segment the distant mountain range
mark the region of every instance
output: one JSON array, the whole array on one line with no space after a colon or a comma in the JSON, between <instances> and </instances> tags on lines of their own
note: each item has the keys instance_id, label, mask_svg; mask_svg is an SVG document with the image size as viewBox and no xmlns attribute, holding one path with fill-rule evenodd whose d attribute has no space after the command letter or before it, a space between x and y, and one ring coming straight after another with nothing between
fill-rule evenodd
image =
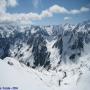
<instances>
[{"instance_id":1,"label":"distant mountain range","mask_svg":"<svg viewBox=\"0 0 90 90\"><path fill-rule=\"evenodd\" d=\"M77 63L79 58L81 57L84 52L87 52L86 49L90 44L90 20L74 25L68 24L68 23L60 25L37 26L31 25L21 25L17 23L13 22L0 22L0 58L3 59L7 57L13 57L17 59L18 61L23 63L26 64L26 65L34 68L43 66L44 67L47 69L56 67L62 63Z\"/></svg>"}]
</instances>

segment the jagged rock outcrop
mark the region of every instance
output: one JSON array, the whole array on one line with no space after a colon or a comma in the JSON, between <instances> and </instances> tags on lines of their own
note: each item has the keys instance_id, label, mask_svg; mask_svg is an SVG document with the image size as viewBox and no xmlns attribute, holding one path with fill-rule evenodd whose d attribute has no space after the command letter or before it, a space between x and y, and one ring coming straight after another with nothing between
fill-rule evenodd
<instances>
[{"instance_id":1,"label":"jagged rock outcrop","mask_svg":"<svg viewBox=\"0 0 90 90\"><path fill-rule=\"evenodd\" d=\"M21 62L25 63L27 65L32 67L43 66L45 67L50 66L50 65L52 61L50 60L50 56L52 53L52 49L53 51L56 47L58 51L59 49L60 61L66 62L67 64L68 60L72 62L77 62L78 59L81 55L83 51L84 53L85 45L86 45L90 43L90 21L87 21L80 23L76 25L67 24L63 25L49 26L35 26L31 25L21 26L23 25L7 22L8 23L3 22L1 23L0 21L0 58L2 59L8 56L16 58ZM55 42L50 44L52 47L49 49L47 45L48 42L53 42L51 41ZM56 57L55 61L57 59ZM54 56L53 54L52 56Z\"/></svg>"}]
</instances>

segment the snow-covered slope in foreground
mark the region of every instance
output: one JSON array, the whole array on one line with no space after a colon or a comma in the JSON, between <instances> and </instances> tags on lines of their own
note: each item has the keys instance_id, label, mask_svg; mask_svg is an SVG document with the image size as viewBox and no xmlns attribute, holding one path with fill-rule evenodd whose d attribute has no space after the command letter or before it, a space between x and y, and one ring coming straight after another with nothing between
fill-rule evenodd
<instances>
[{"instance_id":1,"label":"snow-covered slope in foreground","mask_svg":"<svg viewBox=\"0 0 90 90\"><path fill-rule=\"evenodd\" d=\"M8 57L3 60L0 60L0 87L18 87L18 90L90 90L90 55L87 54L87 55L84 56L84 55L81 57L78 63L79 64L73 64L65 65L63 64L56 68L58 69L54 70L51 70L47 71L41 68L42 69L36 70L37 69L33 70L33 69L29 67L29 68L23 64L18 62L18 61ZM66 72L66 76L65 74Z\"/></svg>"},{"instance_id":2,"label":"snow-covered slope in foreground","mask_svg":"<svg viewBox=\"0 0 90 90\"><path fill-rule=\"evenodd\" d=\"M16 90L50 90L50 88L49 88L42 82L41 81L34 72L33 69L29 69L29 68L25 66L20 64L18 61L11 58L6 58L6 59L2 61L1 59L0 62L0 88L3 87L8 87L13 88L11 87L16 87L19 89L13 89ZM7 90L6 88L5 90ZM12 90L11 88L10 90Z\"/></svg>"}]
</instances>

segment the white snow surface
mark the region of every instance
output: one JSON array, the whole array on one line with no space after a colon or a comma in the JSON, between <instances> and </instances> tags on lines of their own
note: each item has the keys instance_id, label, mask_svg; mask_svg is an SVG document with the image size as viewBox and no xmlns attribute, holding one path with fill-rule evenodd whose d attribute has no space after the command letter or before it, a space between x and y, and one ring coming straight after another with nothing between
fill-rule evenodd
<instances>
[{"instance_id":1,"label":"white snow surface","mask_svg":"<svg viewBox=\"0 0 90 90\"><path fill-rule=\"evenodd\" d=\"M29 68L28 68L24 65L19 63L19 62L14 59L8 57L7 59L6 57L6 59L2 61L1 59L0 62L0 87L18 87L18 90L50 90L50 88L45 85L37 76L34 72L33 69ZM8 61L13 63L13 65L9 65L8 62Z\"/></svg>"},{"instance_id":2,"label":"white snow surface","mask_svg":"<svg viewBox=\"0 0 90 90\"><path fill-rule=\"evenodd\" d=\"M90 83L90 55L88 54L82 56L77 64L62 64L54 70L52 69L48 71L47 72L44 68L38 69L33 69L24 65L25 64L20 63L16 60L12 58L8 57L3 60L0 60L0 87L18 87L18 90L90 90L90 85L89 87ZM63 76L65 76L65 72L67 73L66 77ZM59 86L59 80L61 81ZM9 65L8 63L9 61Z\"/></svg>"}]
</instances>

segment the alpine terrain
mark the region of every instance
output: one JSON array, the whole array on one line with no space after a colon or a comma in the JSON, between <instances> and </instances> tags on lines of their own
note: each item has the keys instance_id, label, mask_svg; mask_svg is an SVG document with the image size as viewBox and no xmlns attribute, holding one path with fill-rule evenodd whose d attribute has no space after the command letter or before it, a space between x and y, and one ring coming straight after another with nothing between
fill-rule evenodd
<instances>
[{"instance_id":1,"label":"alpine terrain","mask_svg":"<svg viewBox=\"0 0 90 90\"><path fill-rule=\"evenodd\" d=\"M68 23L57 25L51 25L45 26L41 25L39 26L27 24L22 24L15 22L8 22L10 21L4 22L0 22L0 88L14 88L14 90L90 90L90 40L90 20L89 20L73 25Z\"/></svg>"}]
</instances>

